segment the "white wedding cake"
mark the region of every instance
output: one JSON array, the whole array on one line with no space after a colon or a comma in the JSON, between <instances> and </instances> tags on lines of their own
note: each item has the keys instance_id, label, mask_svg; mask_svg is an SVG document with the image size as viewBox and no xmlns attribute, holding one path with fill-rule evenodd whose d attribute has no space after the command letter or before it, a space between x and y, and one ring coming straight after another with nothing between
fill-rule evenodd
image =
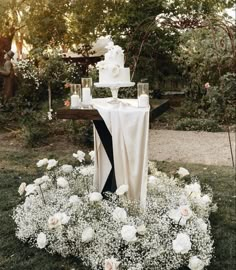
<instances>
[{"instance_id":1,"label":"white wedding cake","mask_svg":"<svg viewBox=\"0 0 236 270\"><path fill-rule=\"evenodd\" d=\"M124 54L122 49L119 45L115 45L111 40L106 47L108 50L106 54L105 52L104 60L99 62L98 61L97 67L99 70L99 83L110 83L108 84L117 83L130 83L130 69L124 67Z\"/></svg>"}]
</instances>

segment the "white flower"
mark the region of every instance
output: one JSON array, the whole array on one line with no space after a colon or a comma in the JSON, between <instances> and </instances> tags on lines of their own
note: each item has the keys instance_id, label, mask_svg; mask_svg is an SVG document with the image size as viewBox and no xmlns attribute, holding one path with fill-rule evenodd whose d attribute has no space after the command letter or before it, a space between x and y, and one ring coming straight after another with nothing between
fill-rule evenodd
<instances>
[{"instance_id":1,"label":"white flower","mask_svg":"<svg viewBox=\"0 0 236 270\"><path fill-rule=\"evenodd\" d=\"M61 166L61 170L66 174L68 174L72 172L73 171L73 167L74 166L70 165L64 164L66 165Z\"/></svg>"},{"instance_id":2,"label":"white flower","mask_svg":"<svg viewBox=\"0 0 236 270\"><path fill-rule=\"evenodd\" d=\"M179 233L176 238L172 243L174 251L177 253L185 254L186 253L191 249L191 243L190 239L188 235L184 233Z\"/></svg>"},{"instance_id":3,"label":"white flower","mask_svg":"<svg viewBox=\"0 0 236 270\"><path fill-rule=\"evenodd\" d=\"M109 259L105 259L105 263L104 270L118 270L119 268L119 266L120 262L114 258L113 257Z\"/></svg>"},{"instance_id":4,"label":"white flower","mask_svg":"<svg viewBox=\"0 0 236 270\"><path fill-rule=\"evenodd\" d=\"M94 237L94 231L92 227L88 227L84 229L82 233L82 242L88 243L88 242L92 241L92 240Z\"/></svg>"},{"instance_id":5,"label":"white flower","mask_svg":"<svg viewBox=\"0 0 236 270\"><path fill-rule=\"evenodd\" d=\"M57 186L62 188L66 188L69 187L69 184L67 180L63 177L59 177L57 180Z\"/></svg>"},{"instance_id":6,"label":"white flower","mask_svg":"<svg viewBox=\"0 0 236 270\"><path fill-rule=\"evenodd\" d=\"M74 157L80 161L80 162L84 161L85 155L86 154L82 151L78 150L77 153L73 153L73 157Z\"/></svg>"},{"instance_id":7,"label":"white flower","mask_svg":"<svg viewBox=\"0 0 236 270\"><path fill-rule=\"evenodd\" d=\"M48 225L49 229L55 229L59 227L60 225L61 227L61 221L58 215L54 214L54 215L49 217L48 221Z\"/></svg>"},{"instance_id":8,"label":"white flower","mask_svg":"<svg viewBox=\"0 0 236 270\"><path fill-rule=\"evenodd\" d=\"M204 263L203 261L196 256L192 256L189 261L189 263L188 267L192 270L200 270L204 269L205 264Z\"/></svg>"},{"instance_id":9,"label":"white flower","mask_svg":"<svg viewBox=\"0 0 236 270\"><path fill-rule=\"evenodd\" d=\"M101 193L97 192L93 192L88 195L89 196L89 200L92 202L97 202L102 200L103 199L103 195L102 197Z\"/></svg>"},{"instance_id":10,"label":"white flower","mask_svg":"<svg viewBox=\"0 0 236 270\"><path fill-rule=\"evenodd\" d=\"M112 69L112 73L113 77L117 77L118 76L120 72L120 68L118 66L114 66Z\"/></svg>"},{"instance_id":11,"label":"white flower","mask_svg":"<svg viewBox=\"0 0 236 270\"><path fill-rule=\"evenodd\" d=\"M125 194L128 190L128 185L122 185L116 190L116 194L120 196L123 195L124 195L124 192Z\"/></svg>"},{"instance_id":12,"label":"white flower","mask_svg":"<svg viewBox=\"0 0 236 270\"><path fill-rule=\"evenodd\" d=\"M96 69L97 67L100 71L101 70L106 68L106 62L103 60L101 61L96 64Z\"/></svg>"},{"instance_id":13,"label":"white flower","mask_svg":"<svg viewBox=\"0 0 236 270\"><path fill-rule=\"evenodd\" d=\"M124 225L121 230L122 239L128 242L132 242L136 241L137 237L136 239L136 233L137 231L135 227L130 225Z\"/></svg>"},{"instance_id":14,"label":"white flower","mask_svg":"<svg viewBox=\"0 0 236 270\"><path fill-rule=\"evenodd\" d=\"M197 222L197 226L204 232L207 232L207 225L202 218L199 218L195 221Z\"/></svg>"},{"instance_id":15,"label":"white flower","mask_svg":"<svg viewBox=\"0 0 236 270\"><path fill-rule=\"evenodd\" d=\"M47 112L48 116L48 120L52 120L52 112L50 111Z\"/></svg>"},{"instance_id":16,"label":"white flower","mask_svg":"<svg viewBox=\"0 0 236 270\"><path fill-rule=\"evenodd\" d=\"M44 183L45 182L45 178L38 178L34 180L35 185L40 185Z\"/></svg>"},{"instance_id":17,"label":"white flower","mask_svg":"<svg viewBox=\"0 0 236 270\"><path fill-rule=\"evenodd\" d=\"M94 175L95 167L93 166L88 166L80 168L79 169L80 173L84 176L87 176Z\"/></svg>"},{"instance_id":18,"label":"white flower","mask_svg":"<svg viewBox=\"0 0 236 270\"><path fill-rule=\"evenodd\" d=\"M157 178L157 177L150 175L152 176L149 176L148 180L148 184L153 185L155 185L156 184L158 179Z\"/></svg>"},{"instance_id":19,"label":"white flower","mask_svg":"<svg viewBox=\"0 0 236 270\"><path fill-rule=\"evenodd\" d=\"M57 212L59 213L55 213L52 217L51 215L48 220L48 225L49 229L54 229L60 227L62 225L63 225L67 224L70 218L71 217L69 217L64 213Z\"/></svg>"},{"instance_id":20,"label":"white flower","mask_svg":"<svg viewBox=\"0 0 236 270\"><path fill-rule=\"evenodd\" d=\"M50 179L47 175L43 175L45 176L42 176L42 180L45 182L49 181L48 182L51 180Z\"/></svg>"},{"instance_id":21,"label":"white flower","mask_svg":"<svg viewBox=\"0 0 236 270\"><path fill-rule=\"evenodd\" d=\"M116 207L112 214L113 219L119 222L126 222L127 218L127 214L125 210L125 209L118 207Z\"/></svg>"},{"instance_id":22,"label":"white flower","mask_svg":"<svg viewBox=\"0 0 236 270\"><path fill-rule=\"evenodd\" d=\"M47 240L46 235L42 232L38 234L37 239L37 244L38 248L43 249L46 245L47 244Z\"/></svg>"},{"instance_id":23,"label":"white flower","mask_svg":"<svg viewBox=\"0 0 236 270\"><path fill-rule=\"evenodd\" d=\"M89 154L90 157L92 162L94 162L95 158L95 152L94 151L90 151Z\"/></svg>"},{"instance_id":24,"label":"white flower","mask_svg":"<svg viewBox=\"0 0 236 270\"><path fill-rule=\"evenodd\" d=\"M145 225L143 224L137 227L137 233L140 235L145 235L146 229Z\"/></svg>"},{"instance_id":25,"label":"white flower","mask_svg":"<svg viewBox=\"0 0 236 270\"><path fill-rule=\"evenodd\" d=\"M112 41L108 42L108 44L104 47L108 50L111 50L114 46L114 42Z\"/></svg>"},{"instance_id":26,"label":"white flower","mask_svg":"<svg viewBox=\"0 0 236 270\"><path fill-rule=\"evenodd\" d=\"M177 172L179 174L180 178L182 178L188 175L189 175L189 171L186 169L182 167L181 166Z\"/></svg>"},{"instance_id":27,"label":"white flower","mask_svg":"<svg viewBox=\"0 0 236 270\"><path fill-rule=\"evenodd\" d=\"M48 159L48 164L47 169L49 170L57 165L58 161L57 161L54 159L50 159L49 161Z\"/></svg>"},{"instance_id":28,"label":"white flower","mask_svg":"<svg viewBox=\"0 0 236 270\"><path fill-rule=\"evenodd\" d=\"M60 219L62 225L64 225L68 223L70 219L71 218L64 213L57 213L57 215Z\"/></svg>"},{"instance_id":29,"label":"white flower","mask_svg":"<svg viewBox=\"0 0 236 270\"><path fill-rule=\"evenodd\" d=\"M49 159L45 158L41 160L40 160L36 163L37 167L41 167L48 164L48 160Z\"/></svg>"},{"instance_id":30,"label":"white flower","mask_svg":"<svg viewBox=\"0 0 236 270\"><path fill-rule=\"evenodd\" d=\"M178 209L174 209L170 210L169 215L169 217L175 221L177 223L178 223L182 226L184 226L189 218L192 216L192 212L188 205L182 205L184 206L180 206Z\"/></svg>"},{"instance_id":31,"label":"white flower","mask_svg":"<svg viewBox=\"0 0 236 270\"><path fill-rule=\"evenodd\" d=\"M212 202L210 197L208 195L204 195L204 196L199 197L197 201L201 206L206 207L207 206Z\"/></svg>"},{"instance_id":32,"label":"white flower","mask_svg":"<svg viewBox=\"0 0 236 270\"><path fill-rule=\"evenodd\" d=\"M31 194L35 194L37 191L37 189L35 185L34 184L30 184L26 186L25 189L26 193L25 196L27 196Z\"/></svg>"},{"instance_id":33,"label":"white flower","mask_svg":"<svg viewBox=\"0 0 236 270\"><path fill-rule=\"evenodd\" d=\"M70 195L69 202L69 203L73 204L77 204L81 202L80 198L76 195L72 195L71 197Z\"/></svg>"},{"instance_id":34,"label":"white flower","mask_svg":"<svg viewBox=\"0 0 236 270\"><path fill-rule=\"evenodd\" d=\"M24 181L23 184L22 182L18 189L18 193L19 193L21 197L25 191L25 189L27 185Z\"/></svg>"},{"instance_id":35,"label":"white flower","mask_svg":"<svg viewBox=\"0 0 236 270\"><path fill-rule=\"evenodd\" d=\"M195 199L199 197L200 195L201 197L201 189L200 185L196 182L195 183L188 185L185 186L185 192L187 196L191 199Z\"/></svg>"}]
</instances>

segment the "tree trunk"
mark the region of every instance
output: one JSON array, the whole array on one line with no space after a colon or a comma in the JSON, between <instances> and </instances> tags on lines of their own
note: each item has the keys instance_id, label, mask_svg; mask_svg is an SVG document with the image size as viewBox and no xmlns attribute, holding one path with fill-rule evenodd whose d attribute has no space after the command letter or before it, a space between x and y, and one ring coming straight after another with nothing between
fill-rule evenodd
<instances>
[{"instance_id":1,"label":"tree trunk","mask_svg":"<svg viewBox=\"0 0 236 270\"><path fill-rule=\"evenodd\" d=\"M14 72L10 74L11 78L7 78L7 79L2 76L0 76L0 96L3 96L3 103L6 103L9 99L15 95L16 87L14 73ZM3 36L0 33L0 66L3 66L5 62L4 56L7 51L11 50L12 41L14 36L14 34L11 34L13 35L7 37ZM10 85L8 84L10 83L5 80L11 80ZM8 85L7 89L6 86L6 85Z\"/></svg>"},{"instance_id":2,"label":"tree trunk","mask_svg":"<svg viewBox=\"0 0 236 270\"><path fill-rule=\"evenodd\" d=\"M10 49L11 51L11 47L13 36L11 36L5 37L0 34L0 65L1 67L4 63L5 62L4 57L5 52L9 51Z\"/></svg>"}]
</instances>

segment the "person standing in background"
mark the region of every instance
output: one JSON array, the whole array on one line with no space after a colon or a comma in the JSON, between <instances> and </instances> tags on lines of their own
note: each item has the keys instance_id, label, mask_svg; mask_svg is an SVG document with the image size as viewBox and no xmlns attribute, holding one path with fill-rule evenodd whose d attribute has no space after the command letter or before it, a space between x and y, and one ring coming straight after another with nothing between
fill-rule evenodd
<instances>
[{"instance_id":1,"label":"person standing in background","mask_svg":"<svg viewBox=\"0 0 236 270\"><path fill-rule=\"evenodd\" d=\"M10 50L4 56L5 61L3 69L0 69L0 75L2 75L4 80L3 83L3 90L2 94L3 100L3 104L5 104L10 98L14 96L15 92L15 77L13 65L11 61L15 53Z\"/></svg>"}]
</instances>

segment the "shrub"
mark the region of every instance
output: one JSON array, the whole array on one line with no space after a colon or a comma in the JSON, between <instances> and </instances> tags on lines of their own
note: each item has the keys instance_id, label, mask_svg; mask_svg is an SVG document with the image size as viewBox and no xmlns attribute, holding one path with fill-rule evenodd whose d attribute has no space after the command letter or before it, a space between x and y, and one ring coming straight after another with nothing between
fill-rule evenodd
<instances>
[{"instance_id":1,"label":"shrub","mask_svg":"<svg viewBox=\"0 0 236 270\"><path fill-rule=\"evenodd\" d=\"M42 112L40 113L29 111L28 113L23 116L20 122L20 123L22 130L22 137L24 140L26 146L31 147L36 147L46 143L50 133L50 129L49 122L46 117L42 117Z\"/></svg>"},{"instance_id":2,"label":"shrub","mask_svg":"<svg viewBox=\"0 0 236 270\"><path fill-rule=\"evenodd\" d=\"M182 119L177 122L176 125L175 129L177 130L192 131L202 131L215 132L219 132L223 130L221 128L215 120L207 119L198 119L184 118L186 119Z\"/></svg>"}]
</instances>

